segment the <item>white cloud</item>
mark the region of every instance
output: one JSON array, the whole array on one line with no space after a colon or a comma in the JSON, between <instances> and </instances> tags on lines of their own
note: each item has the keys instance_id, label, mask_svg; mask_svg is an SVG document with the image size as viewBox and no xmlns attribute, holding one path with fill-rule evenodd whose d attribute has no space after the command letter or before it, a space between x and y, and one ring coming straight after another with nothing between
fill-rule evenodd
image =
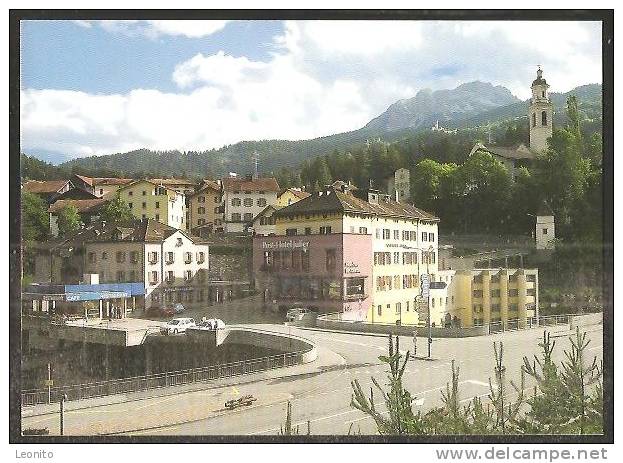
<instances>
[{"instance_id":1,"label":"white cloud","mask_svg":"<svg viewBox=\"0 0 623 463\"><path fill-rule=\"evenodd\" d=\"M283 33L273 39L271 58L262 61L244 56L234 56L223 50L211 55L200 53L178 64L170 75L180 91L168 93L153 89L137 89L121 95L91 95L80 92L25 89L22 93L22 139L24 148L64 152L76 156L117 152L138 148L196 150L213 148L243 140L266 139L306 139L360 128L398 99L412 97L422 88L453 88L462 83L477 80L505 86L520 98L528 98L537 63L542 65L552 91L563 92L581 84L601 81L600 29L596 23L508 22L399 22L308 21L286 22ZM220 30L225 23L195 21L191 28L187 21L114 21L96 23L114 33L155 37L164 34L197 37Z\"/></svg>"},{"instance_id":2,"label":"white cloud","mask_svg":"<svg viewBox=\"0 0 623 463\"><path fill-rule=\"evenodd\" d=\"M144 36L148 38L153 39L163 35L176 36L184 36L190 38L199 38L208 36L223 29L229 21L223 20L149 20L145 21L133 20L118 20L84 21L73 21L83 27L91 28L95 24L112 33L130 36Z\"/></svg>"}]
</instances>

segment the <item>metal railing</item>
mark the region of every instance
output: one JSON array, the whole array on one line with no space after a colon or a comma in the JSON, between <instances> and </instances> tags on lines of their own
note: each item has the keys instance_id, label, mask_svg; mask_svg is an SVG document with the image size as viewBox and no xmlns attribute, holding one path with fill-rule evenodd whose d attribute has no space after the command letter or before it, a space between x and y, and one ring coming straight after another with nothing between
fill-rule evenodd
<instances>
[{"instance_id":1,"label":"metal railing","mask_svg":"<svg viewBox=\"0 0 623 463\"><path fill-rule=\"evenodd\" d=\"M22 406L28 406L59 402L62 395L66 393L68 401L88 399L118 394L124 394L144 391L148 390L227 378L296 365L301 363L303 354L309 351L301 351L282 354L230 363L162 373L68 386L59 386L43 389L22 391L21 398Z\"/></svg>"},{"instance_id":2,"label":"metal railing","mask_svg":"<svg viewBox=\"0 0 623 463\"><path fill-rule=\"evenodd\" d=\"M498 321L485 324L475 324L474 327L488 327L488 334L506 331L511 331L552 326L565 325L570 323L571 318L580 314L560 314L558 315L542 316L538 317L538 323L536 317L527 317L524 322L521 318L509 318L506 322ZM349 320L343 320L343 312L333 312L335 313L322 314L319 318L327 321L348 322L352 322ZM435 329L447 329L458 330L472 327L452 327L436 326ZM391 323L371 323L365 321L361 324L389 326L395 326ZM412 324L403 322L399 325L404 326L422 327L425 323Z\"/></svg>"}]
</instances>

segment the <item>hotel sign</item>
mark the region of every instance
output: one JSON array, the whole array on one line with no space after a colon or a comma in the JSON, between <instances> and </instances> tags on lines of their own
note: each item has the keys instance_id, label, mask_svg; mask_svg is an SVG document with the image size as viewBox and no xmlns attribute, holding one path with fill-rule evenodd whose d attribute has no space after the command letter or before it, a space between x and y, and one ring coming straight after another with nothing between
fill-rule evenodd
<instances>
[{"instance_id":1,"label":"hotel sign","mask_svg":"<svg viewBox=\"0 0 623 463\"><path fill-rule=\"evenodd\" d=\"M270 249L268 250L277 249L307 249L309 246L309 241L297 240L279 240L281 241L267 242L262 242L262 249Z\"/></svg>"}]
</instances>

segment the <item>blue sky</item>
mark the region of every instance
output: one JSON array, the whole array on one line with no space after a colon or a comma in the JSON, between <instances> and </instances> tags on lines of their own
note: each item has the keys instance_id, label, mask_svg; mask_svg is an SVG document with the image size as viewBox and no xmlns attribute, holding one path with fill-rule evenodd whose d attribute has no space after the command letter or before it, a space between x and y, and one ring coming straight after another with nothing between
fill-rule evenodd
<instances>
[{"instance_id":1,"label":"blue sky","mask_svg":"<svg viewBox=\"0 0 623 463\"><path fill-rule=\"evenodd\" d=\"M108 154L140 148L194 150L215 148L242 140L311 138L360 128L398 99L413 97L422 88L453 88L468 81L479 80L508 87L516 96L527 99L537 63L542 65L552 91L564 92L584 83L601 83L601 31L599 23L562 22L384 21L31 21L22 23L21 46L21 138L23 151L54 161L80 156Z\"/></svg>"}]
</instances>

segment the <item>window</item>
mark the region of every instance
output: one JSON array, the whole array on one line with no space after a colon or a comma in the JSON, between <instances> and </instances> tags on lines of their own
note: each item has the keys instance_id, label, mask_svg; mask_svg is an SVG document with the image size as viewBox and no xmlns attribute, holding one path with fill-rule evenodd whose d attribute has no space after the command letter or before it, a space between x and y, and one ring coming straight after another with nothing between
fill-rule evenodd
<instances>
[{"instance_id":1,"label":"window","mask_svg":"<svg viewBox=\"0 0 623 463\"><path fill-rule=\"evenodd\" d=\"M116 253L116 261L117 263L121 263L125 262L126 258L126 256L125 252L119 251L117 252Z\"/></svg>"},{"instance_id":2,"label":"window","mask_svg":"<svg viewBox=\"0 0 623 463\"><path fill-rule=\"evenodd\" d=\"M94 252L89 252L88 255L88 261L91 263L95 263L96 261L96 256Z\"/></svg>"},{"instance_id":3,"label":"window","mask_svg":"<svg viewBox=\"0 0 623 463\"><path fill-rule=\"evenodd\" d=\"M532 127L535 127L536 125L536 113L533 113L532 116Z\"/></svg>"},{"instance_id":4,"label":"window","mask_svg":"<svg viewBox=\"0 0 623 463\"><path fill-rule=\"evenodd\" d=\"M546 111L542 111L541 118L543 127L547 125L547 113Z\"/></svg>"},{"instance_id":5,"label":"window","mask_svg":"<svg viewBox=\"0 0 623 463\"><path fill-rule=\"evenodd\" d=\"M167 271L166 276L166 282L169 283L173 283L175 278L174 277L174 272L172 271Z\"/></svg>"},{"instance_id":6,"label":"window","mask_svg":"<svg viewBox=\"0 0 623 463\"><path fill-rule=\"evenodd\" d=\"M128 194L128 196L133 196L133 191L129 191Z\"/></svg>"},{"instance_id":7,"label":"window","mask_svg":"<svg viewBox=\"0 0 623 463\"><path fill-rule=\"evenodd\" d=\"M377 314L378 316L382 316L382 307L383 306L379 305L377 307Z\"/></svg>"},{"instance_id":8,"label":"window","mask_svg":"<svg viewBox=\"0 0 623 463\"><path fill-rule=\"evenodd\" d=\"M383 229L383 239L391 239L391 230L389 229Z\"/></svg>"},{"instance_id":9,"label":"window","mask_svg":"<svg viewBox=\"0 0 623 463\"><path fill-rule=\"evenodd\" d=\"M409 234L410 238L408 238L412 241L417 241L417 237L416 233L418 232L414 231L410 231Z\"/></svg>"},{"instance_id":10,"label":"window","mask_svg":"<svg viewBox=\"0 0 623 463\"><path fill-rule=\"evenodd\" d=\"M146 219L146 214L142 214L142 219Z\"/></svg>"},{"instance_id":11,"label":"window","mask_svg":"<svg viewBox=\"0 0 623 463\"><path fill-rule=\"evenodd\" d=\"M142 208L145 209L146 209L146 202L142 202Z\"/></svg>"},{"instance_id":12,"label":"window","mask_svg":"<svg viewBox=\"0 0 623 463\"><path fill-rule=\"evenodd\" d=\"M401 303L399 302L397 303L396 304L396 310L395 312L397 315L401 314Z\"/></svg>"},{"instance_id":13,"label":"window","mask_svg":"<svg viewBox=\"0 0 623 463\"><path fill-rule=\"evenodd\" d=\"M103 189L100 189L99 192L100 195L103 195L104 191Z\"/></svg>"},{"instance_id":14,"label":"window","mask_svg":"<svg viewBox=\"0 0 623 463\"><path fill-rule=\"evenodd\" d=\"M422 232L421 235L421 241L426 242L428 238L428 234L426 232Z\"/></svg>"},{"instance_id":15,"label":"window","mask_svg":"<svg viewBox=\"0 0 623 463\"><path fill-rule=\"evenodd\" d=\"M118 282L123 282L125 279L125 272L123 271L117 271L116 274L116 278Z\"/></svg>"},{"instance_id":16,"label":"window","mask_svg":"<svg viewBox=\"0 0 623 463\"><path fill-rule=\"evenodd\" d=\"M205 207L199 207L198 210L198 214L205 214Z\"/></svg>"},{"instance_id":17,"label":"window","mask_svg":"<svg viewBox=\"0 0 623 463\"><path fill-rule=\"evenodd\" d=\"M528 274L530 275L526 275L526 282L536 282L536 275L532 274Z\"/></svg>"},{"instance_id":18,"label":"window","mask_svg":"<svg viewBox=\"0 0 623 463\"><path fill-rule=\"evenodd\" d=\"M240 222L241 220L241 214L239 213L232 213L231 218L232 221L235 222Z\"/></svg>"},{"instance_id":19,"label":"window","mask_svg":"<svg viewBox=\"0 0 623 463\"><path fill-rule=\"evenodd\" d=\"M433 242L435 241L434 234L435 233L429 233L428 236L428 240L429 242Z\"/></svg>"},{"instance_id":20,"label":"window","mask_svg":"<svg viewBox=\"0 0 623 463\"><path fill-rule=\"evenodd\" d=\"M494 289L496 290L491 290L490 293L491 297L500 297L500 290L498 289Z\"/></svg>"},{"instance_id":21,"label":"window","mask_svg":"<svg viewBox=\"0 0 623 463\"><path fill-rule=\"evenodd\" d=\"M241 201L240 198L232 198L231 201L231 205L234 206L239 206L241 205Z\"/></svg>"},{"instance_id":22,"label":"window","mask_svg":"<svg viewBox=\"0 0 623 463\"><path fill-rule=\"evenodd\" d=\"M108 256L106 251L102 252L102 260L107 260Z\"/></svg>"},{"instance_id":23,"label":"window","mask_svg":"<svg viewBox=\"0 0 623 463\"><path fill-rule=\"evenodd\" d=\"M245 222L249 222L249 221L253 220L253 213L244 213L243 218L243 219Z\"/></svg>"},{"instance_id":24,"label":"window","mask_svg":"<svg viewBox=\"0 0 623 463\"><path fill-rule=\"evenodd\" d=\"M142 196L146 196L146 192L144 189L142 192Z\"/></svg>"},{"instance_id":25,"label":"window","mask_svg":"<svg viewBox=\"0 0 623 463\"><path fill-rule=\"evenodd\" d=\"M150 284L152 284L153 285L158 283L158 273L157 271L154 271L150 272Z\"/></svg>"},{"instance_id":26,"label":"window","mask_svg":"<svg viewBox=\"0 0 623 463\"><path fill-rule=\"evenodd\" d=\"M192 253L190 252L185 252L184 255L184 260L186 264L188 264L192 263Z\"/></svg>"},{"instance_id":27,"label":"window","mask_svg":"<svg viewBox=\"0 0 623 463\"><path fill-rule=\"evenodd\" d=\"M359 227L359 234L367 234L367 228L365 227Z\"/></svg>"},{"instance_id":28,"label":"window","mask_svg":"<svg viewBox=\"0 0 623 463\"><path fill-rule=\"evenodd\" d=\"M245 207L249 207L253 206L253 199L251 198L245 198L243 202L243 203Z\"/></svg>"},{"instance_id":29,"label":"window","mask_svg":"<svg viewBox=\"0 0 623 463\"><path fill-rule=\"evenodd\" d=\"M394 276L393 279L393 287L396 289L400 289L400 276Z\"/></svg>"},{"instance_id":30,"label":"window","mask_svg":"<svg viewBox=\"0 0 623 463\"><path fill-rule=\"evenodd\" d=\"M542 91L542 97L545 98L546 96L546 92L544 91Z\"/></svg>"},{"instance_id":31,"label":"window","mask_svg":"<svg viewBox=\"0 0 623 463\"><path fill-rule=\"evenodd\" d=\"M527 296L535 296L536 294L536 290L533 288L528 288L526 291Z\"/></svg>"},{"instance_id":32,"label":"window","mask_svg":"<svg viewBox=\"0 0 623 463\"><path fill-rule=\"evenodd\" d=\"M132 202L128 202L128 206L131 210L133 208L133 204Z\"/></svg>"},{"instance_id":33,"label":"window","mask_svg":"<svg viewBox=\"0 0 623 463\"><path fill-rule=\"evenodd\" d=\"M265 207L267 203L266 199L264 198L258 198L257 201L257 206L261 207Z\"/></svg>"},{"instance_id":34,"label":"window","mask_svg":"<svg viewBox=\"0 0 623 463\"><path fill-rule=\"evenodd\" d=\"M186 270L184 273L184 278L186 281L190 281L192 278L192 271L190 270Z\"/></svg>"},{"instance_id":35,"label":"window","mask_svg":"<svg viewBox=\"0 0 623 463\"><path fill-rule=\"evenodd\" d=\"M305 235L311 235L311 227L305 227Z\"/></svg>"},{"instance_id":36,"label":"window","mask_svg":"<svg viewBox=\"0 0 623 463\"><path fill-rule=\"evenodd\" d=\"M549 229L545 228L543 230L543 235L547 235L548 234L548 230Z\"/></svg>"},{"instance_id":37,"label":"window","mask_svg":"<svg viewBox=\"0 0 623 463\"><path fill-rule=\"evenodd\" d=\"M321 226L320 229L320 234L331 234L331 226Z\"/></svg>"},{"instance_id":38,"label":"window","mask_svg":"<svg viewBox=\"0 0 623 463\"><path fill-rule=\"evenodd\" d=\"M155 214L155 220L159 222L160 220L160 216L159 214Z\"/></svg>"},{"instance_id":39,"label":"window","mask_svg":"<svg viewBox=\"0 0 623 463\"><path fill-rule=\"evenodd\" d=\"M434 308L435 308L435 298L431 298L431 307Z\"/></svg>"},{"instance_id":40,"label":"window","mask_svg":"<svg viewBox=\"0 0 623 463\"><path fill-rule=\"evenodd\" d=\"M335 270L336 264L336 250L334 249L327 249L326 252L326 267L327 271L331 271Z\"/></svg>"},{"instance_id":41,"label":"window","mask_svg":"<svg viewBox=\"0 0 623 463\"><path fill-rule=\"evenodd\" d=\"M198 254L197 263L200 264L204 263L205 259L205 255L204 252L199 252Z\"/></svg>"},{"instance_id":42,"label":"window","mask_svg":"<svg viewBox=\"0 0 623 463\"><path fill-rule=\"evenodd\" d=\"M293 236L297 235L297 229L295 228L289 228L287 229L286 230L286 236Z\"/></svg>"},{"instance_id":43,"label":"window","mask_svg":"<svg viewBox=\"0 0 623 463\"><path fill-rule=\"evenodd\" d=\"M508 292L508 296L511 297L517 297L518 295L518 289L509 289Z\"/></svg>"},{"instance_id":44,"label":"window","mask_svg":"<svg viewBox=\"0 0 623 463\"><path fill-rule=\"evenodd\" d=\"M157 201L155 203L155 207L157 210L160 206L160 203L161 202Z\"/></svg>"},{"instance_id":45,"label":"window","mask_svg":"<svg viewBox=\"0 0 623 463\"><path fill-rule=\"evenodd\" d=\"M347 296L364 296L364 278L349 278L345 280L346 286L346 292Z\"/></svg>"},{"instance_id":46,"label":"window","mask_svg":"<svg viewBox=\"0 0 623 463\"><path fill-rule=\"evenodd\" d=\"M476 298L482 298L483 294L483 291L481 290L473 290L473 297Z\"/></svg>"},{"instance_id":47,"label":"window","mask_svg":"<svg viewBox=\"0 0 623 463\"><path fill-rule=\"evenodd\" d=\"M409 312L410 306L410 301L406 301L406 306L405 308L406 312Z\"/></svg>"},{"instance_id":48,"label":"window","mask_svg":"<svg viewBox=\"0 0 623 463\"><path fill-rule=\"evenodd\" d=\"M214 196L213 199L214 199L214 203L219 203L220 201L219 197L218 196Z\"/></svg>"},{"instance_id":49,"label":"window","mask_svg":"<svg viewBox=\"0 0 623 463\"><path fill-rule=\"evenodd\" d=\"M165 261L167 264L171 264L174 263L174 253L172 252L167 252L166 255Z\"/></svg>"},{"instance_id":50,"label":"window","mask_svg":"<svg viewBox=\"0 0 623 463\"><path fill-rule=\"evenodd\" d=\"M398 240L400 235L400 231L398 230L394 230L393 233L393 238L394 240Z\"/></svg>"},{"instance_id":51,"label":"window","mask_svg":"<svg viewBox=\"0 0 623 463\"><path fill-rule=\"evenodd\" d=\"M380 229L377 228L375 231L375 238L380 239Z\"/></svg>"},{"instance_id":52,"label":"window","mask_svg":"<svg viewBox=\"0 0 623 463\"><path fill-rule=\"evenodd\" d=\"M400 262L400 252L394 252L393 255L393 263L395 264L399 264Z\"/></svg>"},{"instance_id":53,"label":"window","mask_svg":"<svg viewBox=\"0 0 623 463\"><path fill-rule=\"evenodd\" d=\"M492 304L491 307L491 311L494 312L499 312L500 310L500 304Z\"/></svg>"}]
</instances>

